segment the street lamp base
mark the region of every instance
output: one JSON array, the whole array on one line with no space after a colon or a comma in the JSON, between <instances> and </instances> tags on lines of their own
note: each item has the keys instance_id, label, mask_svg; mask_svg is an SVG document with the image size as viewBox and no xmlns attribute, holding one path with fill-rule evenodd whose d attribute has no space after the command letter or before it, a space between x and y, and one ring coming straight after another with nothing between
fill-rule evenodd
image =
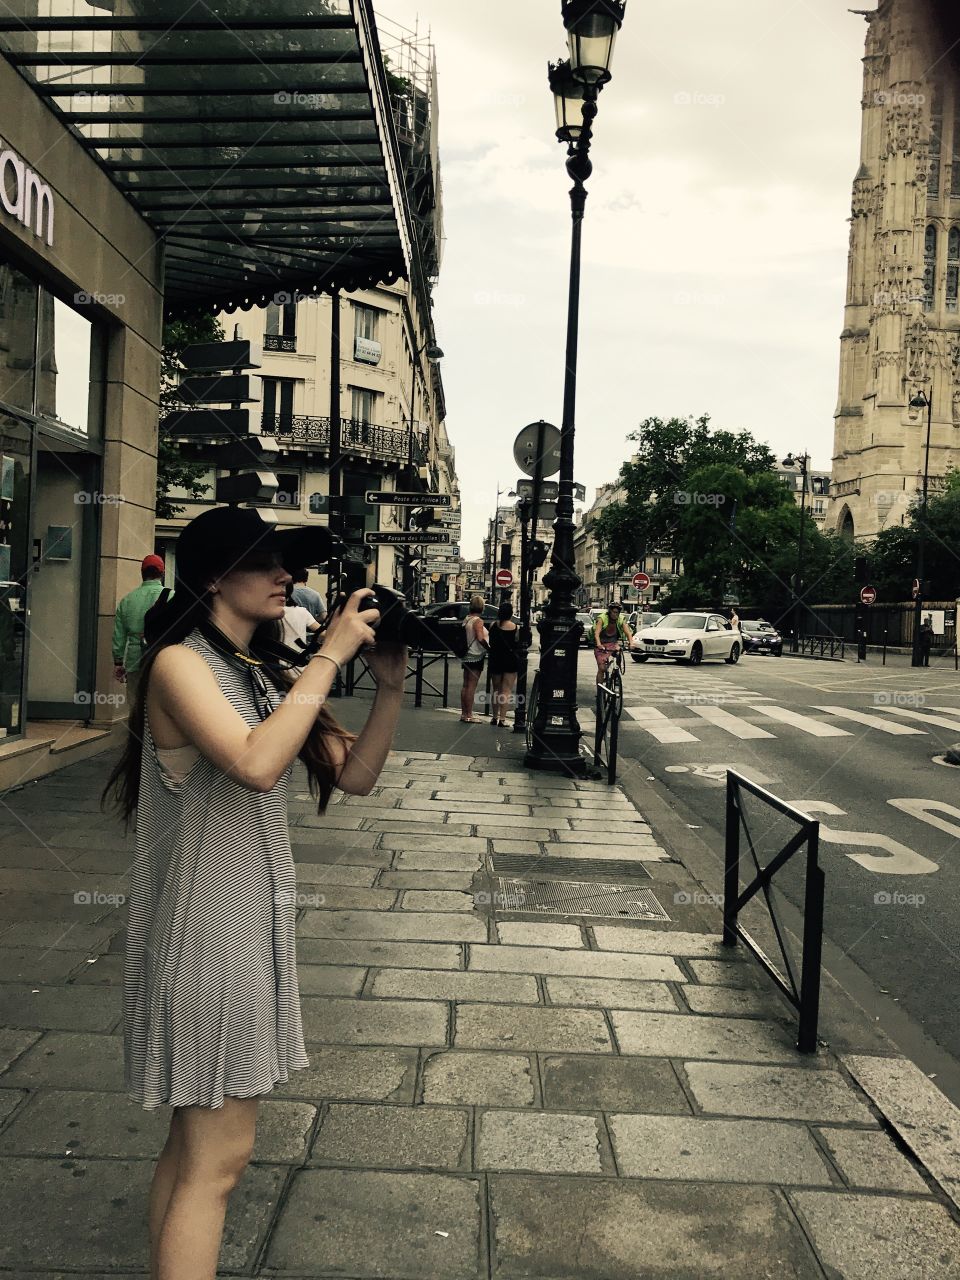
<instances>
[{"instance_id":1,"label":"street lamp base","mask_svg":"<svg viewBox=\"0 0 960 1280\"><path fill-rule=\"evenodd\" d=\"M524 766L529 769L563 774L570 777L582 778L587 776L587 761L579 749L580 735L561 732L555 735L534 736L532 745L524 757Z\"/></svg>"}]
</instances>

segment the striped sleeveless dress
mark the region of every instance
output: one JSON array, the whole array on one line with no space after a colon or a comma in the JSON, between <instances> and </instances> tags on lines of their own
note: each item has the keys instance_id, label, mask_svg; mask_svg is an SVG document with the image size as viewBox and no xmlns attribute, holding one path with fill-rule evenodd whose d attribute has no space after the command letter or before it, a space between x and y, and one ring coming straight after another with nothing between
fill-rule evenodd
<instances>
[{"instance_id":1,"label":"striped sleeveless dress","mask_svg":"<svg viewBox=\"0 0 960 1280\"><path fill-rule=\"evenodd\" d=\"M287 795L291 766L268 794L247 790L198 753L182 780L165 770L145 718L135 852L131 874L123 984L124 1066L126 1094L148 1110L164 1105L221 1108L225 1097L247 1098L261 1095L309 1064L304 1047L295 951L296 879L288 832ZM257 710L275 709L284 696L268 681L269 699L256 690L247 671L238 671L196 629L182 642L208 662L225 697L252 728L262 722Z\"/></svg>"}]
</instances>

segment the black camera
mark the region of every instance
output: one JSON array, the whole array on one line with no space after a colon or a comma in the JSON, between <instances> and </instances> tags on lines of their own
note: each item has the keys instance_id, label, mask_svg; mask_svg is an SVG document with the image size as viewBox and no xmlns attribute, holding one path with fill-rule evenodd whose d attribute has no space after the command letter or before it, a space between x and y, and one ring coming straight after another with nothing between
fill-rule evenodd
<instances>
[{"instance_id":1,"label":"black camera","mask_svg":"<svg viewBox=\"0 0 960 1280\"><path fill-rule=\"evenodd\" d=\"M380 613L380 621L375 625L378 641L404 645L411 649L442 653L446 651L461 659L466 652L468 642L464 626L456 619L425 617L412 611L403 593L381 584L373 584L373 598L363 603L363 608L377 608Z\"/></svg>"}]
</instances>

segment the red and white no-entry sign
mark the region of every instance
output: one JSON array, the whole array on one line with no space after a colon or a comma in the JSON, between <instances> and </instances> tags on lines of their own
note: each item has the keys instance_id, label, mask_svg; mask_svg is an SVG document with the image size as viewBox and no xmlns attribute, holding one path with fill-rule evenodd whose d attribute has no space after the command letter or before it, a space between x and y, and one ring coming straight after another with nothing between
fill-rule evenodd
<instances>
[{"instance_id":1,"label":"red and white no-entry sign","mask_svg":"<svg viewBox=\"0 0 960 1280\"><path fill-rule=\"evenodd\" d=\"M861 602L868 605L872 605L875 601L877 597L877 591L875 587L871 586L864 586L860 592L860 598Z\"/></svg>"},{"instance_id":2,"label":"red and white no-entry sign","mask_svg":"<svg viewBox=\"0 0 960 1280\"><path fill-rule=\"evenodd\" d=\"M638 590L646 590L650 585L650 577L646 573L641 571L636 573L632 579L633 586Z\"/></svg>"},{"instance_id":3,"label":"red and white no-entry sign","mask_svg":"<svg viewBox=\"0 0 960 1280\"><path fill-rule=\"evenodd\" d=\"M514 580L512 572L508 569L502 568L497 570L495 577L496 586L500 588L507 588L513 585Z\"/></svg>"}]
</instances>

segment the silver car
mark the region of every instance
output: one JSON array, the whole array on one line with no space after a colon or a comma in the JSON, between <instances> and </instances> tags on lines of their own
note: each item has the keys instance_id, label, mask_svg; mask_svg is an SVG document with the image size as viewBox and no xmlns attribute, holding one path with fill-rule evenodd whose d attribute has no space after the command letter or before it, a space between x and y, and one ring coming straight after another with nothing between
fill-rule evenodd
<instances>
[{"instance_id":1,"label":"silver car","mask_svg":"<svg viewBox=\"0 0 960 1280\"><path fill-rule=\"evenodd\" d=\"M692 665L698 665L706 658L721 658L730 665L738 662L743 648L742 637L739 630L732 627L728 619L719 614L704 612L675 612L667 615L652 627L644 630L639 635L635 659L641 662L651 658L670 659Z\"/></svg>"}]
</instances>

